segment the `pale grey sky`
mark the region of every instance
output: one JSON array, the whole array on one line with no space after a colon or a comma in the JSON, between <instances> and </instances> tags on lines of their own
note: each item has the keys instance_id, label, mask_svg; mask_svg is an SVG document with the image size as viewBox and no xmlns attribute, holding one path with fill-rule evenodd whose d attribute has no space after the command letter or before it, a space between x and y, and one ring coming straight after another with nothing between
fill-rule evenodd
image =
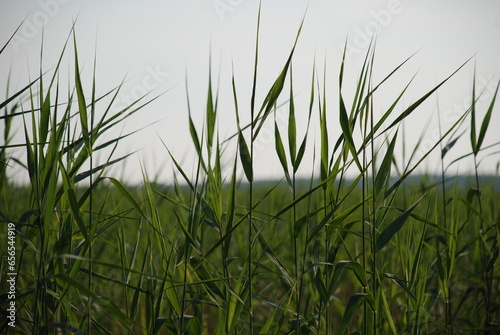
<instances>
[{"instance_id":1,"label":"pale grey sky","mask_svg":"<svg viewBox=\"0 0 500 335\"><path fill-rule=\"evenodd\" d=\"M123 131L130 131L156 122L123 143L120 153L141 150L128 160L125 173L131 181L140 181L140 160L152 176L160 171L161 180L168 181L173 168L161 139L189 171L193 162L194 150L189 137L184 79L188 73L192 112L200 130L203 121L208 75L209 50L211 44L215 83L219 72L221 80L219 126L222 139L233 133L235 124L230 83L231 67L233 63L243 112L248 112L253 64L258 0L169 0L165 1L29 0L0 0L0 40L3 44L21 21L27 19L10 47L1 55L0 78L5 78L10 68L13 75L11 86L19 88L38 73L42 28L44 37L44 69L53 68L75 18L80 61L85 67L84 79L90 79L94 52L97 56L97 75L98 91L102 93L119 84L124 77L128 78L119 104L123 104L149 90L154 90L154 94L169 91L129 121ZM500 2L491 0L472 1L426 0L331 1L325 0L263 0L262 7L258 97L261 101L286 60L302 17L307 9L306 19L294 62L294 88L298 92L299 120L305 121L312 65L327 63L330 119L332 139L339 134L336 109L338 74L343 44L348 36L348 61L346 72L345 95L352 96L354 83L372 33L377 30L375 81L379 80L415 51L420 50L407 66L390 81L377 99L375 111L381 114L412 76L419 72L401 107L407 106L475 54L478 86L486 87L485 97L500 77ZM460 110L465 110L470 97L474 60L438 93L443 127L450 126ZM436 96L406 123L407 141L411 144L426 128L431 139L437 135ZM257 177L274 177L282 175L270 136L274 127L271 123L258 144ZM485 144L500 141L500 135L495 128L500 122L500 108L496 108ZM482 162L483 171L492 172L500 158L498 154ZM455 156L468 151L468 136L464 135L457 147ZM430 160L425 167L432 171L438 167L437 160ZM301 171L307 175L312 168L310 163ZM5 79L0 82L0 91L5 92ZM470 163L461 166L461 172L471 168ZM484 112L485 99L481 102L480 117ZM72 62L69 56L63 67L68 68ZM308 152L313 150L313 139Z\"/></svg>"}]
</instances>

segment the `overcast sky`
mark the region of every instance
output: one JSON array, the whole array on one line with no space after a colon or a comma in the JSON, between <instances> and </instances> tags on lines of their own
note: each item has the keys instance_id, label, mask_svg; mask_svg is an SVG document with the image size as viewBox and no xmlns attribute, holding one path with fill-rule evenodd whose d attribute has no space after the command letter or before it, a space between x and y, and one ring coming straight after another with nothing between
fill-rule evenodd
<instances>
[{"instance_id":1,"label":"overcast sky","mask_svg":"<svg viewBox=\"0 0 500 335\"><path fill-rule=\"evenodd\" d=\"M25 22L10 46L0 57L0 92L5 92L5 79L10 69L12 76L11 87L20 88L38 73L43 26L44 46L44 69L48 70L54 66L75 20L79 54L89 93L93 59L96 53L98 92L103 93L119 84L123 78L127 78L118 107L152 89L154 95L167 92L157 100L127 122L124 132L147 127L122 144L120 153L139 152L130 158L122 171L132 182L141 180L140 167L142 162L151 176L158 174L161 180L168 182L173 168L162 140L189 171L193 163L194 149L189 137L185 88L187 74L193 116L200 130L202 125L207 88L210 47L215 83L220 72L220 105L219 124L221 140L233 134L235 126L230 79L233 65L245 121L250 98L258 4L257 0L166 0L160 1L34 0L0 0L0 41L2 45L25 17ZM295 90L297 94L299 127L305 124L311 72L315 61L321 74L327 63L327 86L329 93L329 120L332 138L338 136L339 130L336 108L338 73L343 45L348 37L345 94L350 96L371 36L377 31L377 42L374 78L376 83L414 52L419 51L377 97L375 111L381 115L413 75L417 76L401 106L408 106L471 57L476 57L446 85L424 107L405 124L407 140L411 145L425 128L431 141L438 135L437 108L441 113L441 127L450 127L460 112L468 108L475 63L478 86L485 91L479 113L481 117L500 77L500 2L495 0L437 0L332 1L328 0L263 0L260 48L258 99L262 100L286 60L302 18L306 14L293 65ZM274 127L271 123L258 144L257 177L266 178L281 176L281 170L270 139ZM485 145L499 141L500 108L496 108ZM484 172L494 172L500 155L493 155L481 163ZM470 151L467 134L454 151L454 157ZM433 172L439 166L437 160L431 160L423 167ZM470 171L471 163L464 163L459 171ZM304 165L303 173L309 176L312 166ZM73 66L69 56L62 68ZM308 152L313 151L314 135ZM22 172L16 172L14 178L21 178Z\"/></svg>"}]
</instances>

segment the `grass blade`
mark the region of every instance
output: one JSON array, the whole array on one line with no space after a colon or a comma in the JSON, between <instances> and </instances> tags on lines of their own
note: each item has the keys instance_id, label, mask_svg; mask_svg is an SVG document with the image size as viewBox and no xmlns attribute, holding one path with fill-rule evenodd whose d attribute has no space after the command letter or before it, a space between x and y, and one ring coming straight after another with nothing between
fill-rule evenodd
<instances>
[{"instance_id":1,"label":"grass blade","mask_svg":"<svg viewBox=\"0 0 500 335\"><path fill-rule=\"evenodd\" d=\"M347 306L345 311L338 331L336 334L342 335L345 334L349 326L350 321L363 301L364 300L370 303L373 309L374 302L372 296L366 293L355 293L350 299Z\"/></svg>"},{"instance_id":2,"label":"grass blade","mask_svg":"<svg viewBox=\"0 0 500 335\"><path fill-rule=\"evenodd\" d=\"M411 114L425 101L435 92L460 70L471 60L469 59L454 71L446 78L442 81L436 86L423 96L420 98L406 109L381 133L384 133L395 126L401 123L401 121L408 117Z\"/></svg>"},{"instance_id":3,"label":"grass blade","mask_svg":"<svg viewBox=\"0 0 500 335\"><path fill-rule=\"evenodd\" d=\"M286 62L282 69L280 74L276 80L267 94L257 116L255 120L252 121L256 127L253 136L252 141L256 139L265 121L275 105L278 98L283 90L284 84L292 59L304 22L304 17L301 22L300 26L297 32L294 44ZM256 123L259 118L261 122L257 125Z\"/></svg>"},{"instance_id":4,"label":"grass blade","mask_svg":"<svg viewBox=\"0 0 500 335\"><path fill-rule=\"evenodd\" d=\"M375 178L374 191L375 196L378 197L386 186L388 184L390 175L394 152L395 143L398 135L397 131L389 145L389 146L382 162L379 168L379 170Z\"/></svg>"},{"instance_id":5,"label":"grass blade","mask_svg":"<svg viewBox=\"0 0 500 335\"><path fill-rule=\"evenodd\" d=\"M289 108L288 131L288 140L290 157L292 166L296 167L296 158L297 154L296 149L297 142L296 135L296 126L295 109L293 93L292 69L292 68L290 68L290 87Z\"/></svg>"},{"instance_id":6,"label":"grass blade","mask_svg":"<svg viewBox=\"0 0 500 335\"><path fill-rule=\"evenodd\" d=\"M81 127L83 135L83 140L89 154L92 150L90 140L88 124L88 117L86 101L83 90L80 74L80 69L78 61L78 53L77 49L76 36L73 32L74 47L75 57L75 86L77 94L79 110L80 122Z\"/></svg>"},{"instance_id":7,"label":"grass blade","mask_svg":"<svg viewBox=\"0 0 500 335\"><path fill-rule=\"evenodd\" d=\"M476 149L477 151L481 150L481 146L483 142L485 135L489 125L494 106L499 88L500 84L500 81L497 85L494 95L488 109L486 114L481 125L480 132L477 140Z\"/></svg>"},{"instance_id":8,"label":"grass blade","mask_svg":"<svg viewBox=\"0 0 500 335\"><path fill-rule=\"evenodd\" d=\"M377 239L376 242L376 250L377 252L387 245L387 244L396 233L402 228L404 224L410 216L412 212L417 206L422 198L420 198L409 208L384 229Z\"/></svg>"},{"instance_id":9,"label":"grass blade","mask_svg":"<svg viewBox=\"0 0 500 335\"><path fill-rule=\"evenodd\" d=\"M282 140L277 123L275 122L275 149L285 174L287 180L290 186L292 185L292 182L289 174L287 160L285 151Z\"/></svg>"},{"instance_id":10,"label":"grass blade","mask_svg":"<svg viewBox=\"0 0 500 335\"><path fill-rule=\"evenodd\" d=\"M240 131L238 139L240 159L243 166L244 171L246 177L249 182L253 182L253 175L252 162L249 149L244 137L242 133Z\"/></svg>"}]
</instances>

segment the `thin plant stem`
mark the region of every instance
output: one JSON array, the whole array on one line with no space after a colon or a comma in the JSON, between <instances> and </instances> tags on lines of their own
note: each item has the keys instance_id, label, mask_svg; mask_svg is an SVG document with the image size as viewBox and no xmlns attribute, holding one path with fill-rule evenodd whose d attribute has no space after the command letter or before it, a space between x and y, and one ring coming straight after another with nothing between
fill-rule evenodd
<instances>
[{"instance_id":1,"label":"thin plant stem","mask_svg":"<svg viewBox=\"0 0 500 335\"><path fill-rule=\"evenodd\" d=\"M297 238L299 238L295 232L295 225L297 221L295 199L296 201L296 174L294 171L292 178L292 196L294 205L293 208L293 219L292 234L293 238L294 260L294 264L296 276L295 280L296 284L296 301L297 299L296 308L296 319L297 327L296 332L299 333L300 331L300 306L301 302L300 285L300 278L298 262Z\"/></svg>"},{"instance_id":2,"label":"thin plant stem","mask_svg":"<svg viewBox=\"0 0 500 335\"><path fill-rule=\"evenodd\" d=\"M454 333L453 328L452 316L451 295L452 286L449 284L448 277L448 273L450 270L450 263L451 261L449 255L446 258L446 283L447 287L445 299L445 317L446 333L451 335ZM446 231L448 229L447 218L447 213L446 209L447 205L446 200L445 170L443 155L441 155L440 165L441 169L441 182L442 204L442 213L443 225ZM440 137L442 136L441 120L440 116L439 103L437 107L438 119L438 126ZM443 145L444 144L440 143L440 149L443 154Z\"/></svg>"},{"instance_id":3,"label":"thin plant stem","mask_svg":"<svg viewBox=\"0 0 500 335\"><path fill-rule=\"evenodd\" d=\"M362 215L361 219L362 233L362 266L364 271L367 271L366 264L366 220L365 213L366 209L365 207L366 191L368 175L367 162L366 145L363 145L362 152L363 150L362 161L362 165L364 170L362 180L362 209L361 211ZM363 333L368 335L368 325L367 323L368 319L368 315L367 304L365 300L363 303ZM367 139L366 138L366 134L368 126L367 124L368 120L368 116L366 115L364 123L363 132L363 138ZM367 288L363 286L363 293L367 293Z\"/></svg>"},{"instance_id":4,"label":"thin plant stem","mask_svg":"<svg viewBox=\"0 0 500 335\"><path fill-rule=\"evenodd\" d=\"M474 161L474 167L477 197L478 199L479 212L480 228L480 250L483 269L482 276L486 285L485 300L485 309L486 313L485 324L485 328L489 328L491 321L491 283L489 279L490 277L488 273L487 267L488 263L487 258L487 249L484 241L485 237L483 234L485 234L485 230L483 214L483 209L482 205L480 184L479 179L477 157L476 152L473 157ZM489 334L489 332L485 330L485 334Z\"/></svg>"},{"instance_id":5,"label":"thin plant stem","mask_svg":"<svg viewBox=\"0 0 500 335\"><path fill-rule=\"evenodd\" d=\"M376 225L377 215L377 201L375 192L375 178L376 174L374 160L375 162L374 136L373 138L374 133L373 96L369 97L372 102L369 109L370 113L370 126L371 130L372 138L370 142L371 147L372 163L372 189L373 193L372 200L372 229L371 234L372 256L372 290L376 303L377 301L376 297L378 296L377 287L377 268L376 255L377 251L376 240L376 235L377 229ZM375 302L375 309L373 312L373 334L376 335L377 333L377 305Z\"/></svg>"}]
</instances>

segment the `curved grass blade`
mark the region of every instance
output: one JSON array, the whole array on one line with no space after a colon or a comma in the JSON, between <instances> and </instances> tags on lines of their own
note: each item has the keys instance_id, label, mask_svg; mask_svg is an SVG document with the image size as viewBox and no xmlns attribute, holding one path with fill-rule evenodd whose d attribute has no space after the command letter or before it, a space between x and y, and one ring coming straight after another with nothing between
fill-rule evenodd
<instances>
[{"instance_id":1,"label":"curved grass blade","mask_svg":"<svg viewBox=\"0 0 500 335\"><path fill-rule=\"evenodd\" d=\"M313 65L312 77L311 84L311 90L309 107L308 120L305 134L295 158L293 165L294 174L295 173L296 173L299 167L304 155L306 147L307 140L310 124L314 103L314 99L315 93L314 89L315 73L315 65Z\"/></svg>"},{"instance_id":2,"label":"curved grass blade","mask_svg":"<svg viewBox=\"0 0 500 335\"><path fill-rule=\"evenodd\" d=\"M132 332L132 327L133 321L128 318L110 299L97 295L86 287L75 280L67 276L63 275L55 275L55 278L64 282L68 285L76 289L80 292L84 294L93 300L98 302L104 309L108 311L113 318L114 318L121 324L130 332Z\"/></svg>"},{"instance_id":3,"label":"curved grass blade","mask_svg":"<svg viewBox=\"0 0 500 335\"><path fill-rule=\"evenodd\" d=\"M378 197L389 182L394 150L395 145L398 134L397 130L389 146L375 178L374 191L375 196Z\"/></svg>"},{"instance_id":4,"label":"curved grass blade","mask_svg":"<svg viewBox=\"0 0 500 335\"><path fill-rule=\"evenodd\" d=\"M141 216L146 217L144 213L137 202L132 195L117 179L110 177L106 178L112 182L112 183L128 201L141 215Z\"/></svg>"},{"instance_id":5,"label":"curved grass blade","mask_svg":"<svg viewBox=\"0 0 500 335\"><path fill-rule=\"evenodd\" d=\"M292 183L288 169L287 159L280 132L277 124L275 120L275 149L285 174L287 180L289 185L290 185L291 187Z\"/></svg>"},{"instance_id":6,"label":"curved grass blade","mask_svg":"<svg viewBox=\"0 0 500 335\"><path fill-rule=\"evenodd\" d=\"M471 58L470 58L465 62L442 81L436 86L423 96L411 105L400 114L382 133L384 133L390 129L397 125L415 111L417 107L421 105L428 98L443 85L469 62Z\"/></svg>"},{"instance_id":7,"label":"curved grass blade","mask_svg":"<svg viewBox=\"0 0 500 335\"><path fill-rule=\"evenodd\" d=\"M216 106L214 105L212 87L212 76L211 55L210 53L209 62L209 78L207 98L206 107L206 117L207 139L207 147L209 151L211 150L213 143L216 119Z\"/></svg>"},{"instance_id":8,"label":"curved grass blade","mask_svg":"<svg viewBox=\"0 0 500 335\"><path fill-rule=\"evenodd\" d=\"M0 55L2 54L5 49L9 44L21 27L24 23L28 16L26 16L21 22L15 30L11 35L7 41L0 50Z\"/></svg>"},{"instance_id":9,"label":"curved grass blade","mask_svg":"<svg viewBox=\"0 0 500 335\"><path fill-rule=\"evenodd\" d=\"M218 277L217 272L210 264L210 263L205 260L200 260L195 257L191 257L189 261L194 270L197 275L204 283L204 287L210 292L214 299L217 295L223 302L225 299L224 294L216 284L217 280L221 282L224 280L219 276ZM212 270L210 271L207 270L206 266Z\"/></svg>"},{"instance_id":10,"label":"curved grass blade","mask_svg":"<svg viewBox=\"0 0 500 335\"><path fill-rule=\"evenodd\" d=\"M422 198L416 201L413 205L397 218L390 224L384 230L379 236L376 241L376 248L375 248L377 252L387 245L387 244L396 233L402 228L404 224L410 216L412 212L417 206Z\"/></svg>"},{"instance_id":11,"label":"curved grass blade","mask_svg":"<svg viewBox=\"0 0 500 335\"><path fill-rule=\"evenodd\" d=\"M238 141L239 147L239 151L240 157L246 177L249 182L253 182L253 175L252 162L249 148L248 147L244 137L242 133L240 131L239 135L239 139Z\"/></svg>"},{"instance_id":12,"label":"curved grass blade","mask_svg":"<svg viewBox=\"0 0 500 335\"><path fill-rule=\"evenodd\" d=\"M279 97L284 86L285 79L288 72L297 43L302 29L305 17L302 20L296 35L295 41L291 51L285 64L282 69L280 74L276 80L267 94L261 107L258 114L256 119L252 121L256 127L253 135L252 142L256 139L265 121L275 105L278 98ZM257 125L256 123L259 118L261 122Z\"/></svg>"},{"instance_id":13,"label":"curved grass blade","mask_svg":"<svg viewBox=\"0 0 500 335\"><path fill-rule=\"evenodd\" d=\"M417 301L417 297L414 294L410 289L405 281L399 278L395 275L390 273L384 273L382 277L390 279L400 287L415 301Z\"/></svg>"},{"instance_id":14,"label":"curved grass blade","mask_svg":"<svg viewBox=\"0 0 500 335\"><path fill-rule=\"evenodd\" d=\"M481 146L483 142L485 135L489 125L492 113L496 99L500 84L500 80L496 88L495 93L490 104L486 114L481 125L479 135L477 140L476 149L478 152L481 150Z\"/></svg>"},{"instance_id":15,"label":"curved grass blade","mask_svg":"<svg viewBox=\"0 0 500 335\"><path fill-rule=\"evenodd\" d=\"M238 104L235 81L234 78L234 71L232 77L233 101L234 101L236 118L238 131L238 143L240 159L242 163L246 178L249 182L253 182L253 174L252 161L250 151L244 137L240 126L240 122Z\"/></svg>"},{"instance_id":16,"label":"curved grass blade","mask_svg":"<svg viewBox=\"0 0 500 335\"><path fill-rule=\"evenodd\" d=\"M190 113L189 116L189 129L191 137L197 153L198 157L202 157L202 151L198 135L194 124Z\"/></svg>"},{"instance_id":17,"label":"curved grass blade","mask_svg":"<svg viewBox=\"0 0 500 335\"><path fill-rule=\"evenodd\" d=\"M350 321L363 301L363 300L369 303L373 310L375 303L373 298L370 294L364 293L355 293L350 299L345 311L338 331L336 334L342 335L345 334L349 326Z\"/></svg>"},{"instance_id":18,"label":"curved grass blade","mask_svg":"<svg viewBox=\"0 0 500 335\"><path fill-rule=\"evenodd\" d=\"M74 49L75 57L75 88L77 93L77 97L79 109L80 123L81 128L83 137L83 140L89 154L92 150L92 145L90 141L88 122L88 116L86 100L84 95L83 88L80 75L80 69L78 61L78 55L76 38L76 34L73 32Z\"/></svg>"},{"instance_id":19,"label":"curved grass blade","mask_svg":"<svg viewBox=\"0 0 500 335\"><path fill-rule=\"evenodd\" d=\"M296 154L297 156L296 148L297 144L296 135L296 128L295 107L293 95L293 84L292 67L290 67L290 90L289 107L288 130L288 139L290 158L292 166L295 166L296 162Z\"/></svg>"},{"instance_id":20,"label":"curved grass blade","mask_svg":"<svg viewBox=\"0 0 500 335\"><path fill-rule=\"evenodd\" d=\"M331 280L328 286L328 296L332 295L336 287L341 275L343 271L348 270L352 270L359 282L362 286L364 288L368 287L368 284L365 271L362 266L358 263L353 261L340 261L335 264L335 269Z\"/></svg>"},{"instance_id":21,"label":"curved grass blade","mask_svg":"<svg viewBox=\"0 0 500 335\"><path fill-rule=\"evenodd\" d=\"M274 264L279 268L283 278L284 278L289 286L289 287L293 287L294 281L291 275L287 269L279 259L272 249L271 247L262 234L258 234L258 240L262 248L265 253Z\"/></svg>"},{"instance_id":22,"label":"curved grass blade","mask_svg":"<svg viewBox=\"0 0 500 335\"><path fill-rule=\"evenodd\" d=\"M441 158L443 159L447 153L451 150L460 138L465 132L465 131L459 135L448 142L442 150L441 153Z\"/></svg>"}]
</instances>

